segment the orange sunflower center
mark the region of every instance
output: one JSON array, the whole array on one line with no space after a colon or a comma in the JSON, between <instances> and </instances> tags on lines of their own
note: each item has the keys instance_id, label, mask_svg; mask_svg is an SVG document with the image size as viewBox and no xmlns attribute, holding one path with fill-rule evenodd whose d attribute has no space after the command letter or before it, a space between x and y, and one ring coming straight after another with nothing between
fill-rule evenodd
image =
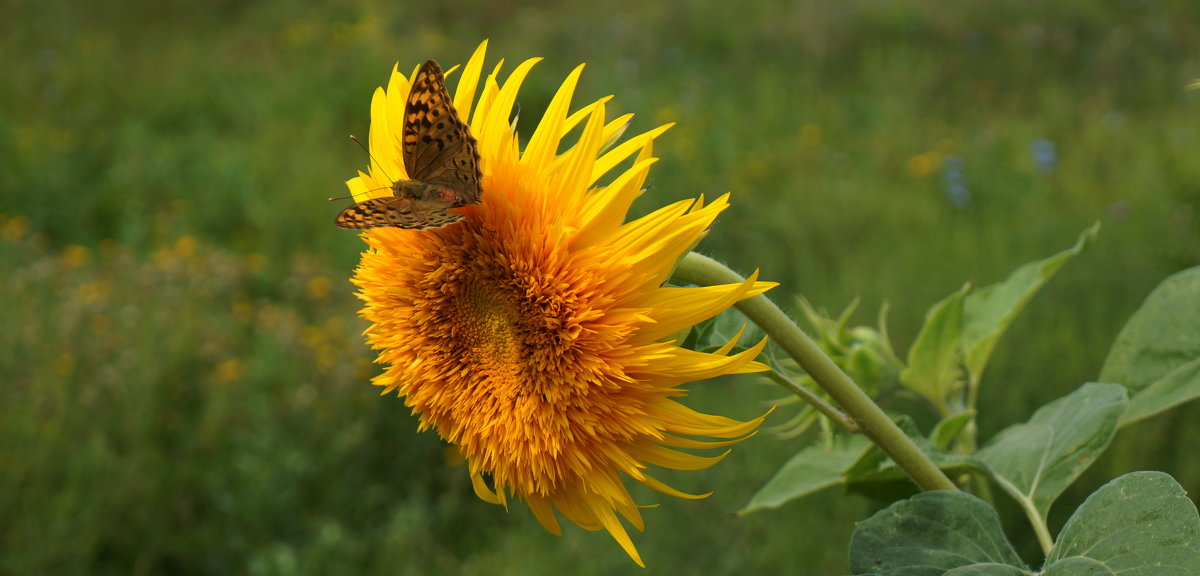
<instances>
[{"instance_id":1,"label":"orange sunflower center","mask_svg":"<svg viewBox=\"0 0 1200 576\"><path fill-rule=\"evenodd\" d=\"M523 332L514 302L495 285L476 282L467 286L458 305L457 321L452 324L465 327L463 345L470 358L467 363L495 385L497 391L502 389L517 394L521 393L520 357L523 346L521 342Z\"/></svg>"},{"instance_id":2,"label":"orange sunflower center","mask_svg":"<svg viewBox=\"0 0 1200 576\"><path fill-rule=\"evenodd\" d=\"M598 459L613 464L612 455L625 453L621 448L648 431L645 420L647 394L623 371L628 358L637 357L635 348L625 343L635 330L629 325L606 326L604 318L611 318L615 299L586 267L538 259L533 247L496 245L495 234L483 233L478 224L465 222L455 230L443 232L437 249L398 267L420 275L419 281L400 284L415 289L413 293L395 295L408 303L415 341L399 350L409 356L396 364L442 368L436 371L414 370L404 390L411 405L450 441L458 445L471 462L492 475L497 487L520 487L522 492L548 495L564 484L587 475Z\"/></svg>"}]
</instances>

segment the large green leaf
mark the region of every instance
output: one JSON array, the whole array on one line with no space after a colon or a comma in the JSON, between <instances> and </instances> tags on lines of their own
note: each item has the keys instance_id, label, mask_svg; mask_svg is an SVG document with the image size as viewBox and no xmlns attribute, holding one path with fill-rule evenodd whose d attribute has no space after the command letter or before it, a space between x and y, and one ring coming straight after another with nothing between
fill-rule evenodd
<instances>
[{"instance_id":1,"label":"large green leaf","mask_svg":"<svg viewBox=\"0 0 1200 576\"><path fill-rule=\"evenodd\" d=\"M944 574L969 574L1003 576L1028 575L1028 571L1003 534L997 514L987 503L971 495L955 491L933 491L918 494L907 500L897 502L866 520L859 523L851 539L849 555L851 571L857 575L882 574L902 576L940 576Z\"/></svg>"},{"instance_id":2,"label":"large green leaf","mask_svg":"<svg viewBox=\"0 0 1200 576\"><path fill-rule=\"evenodd\" d=\"M1115 433L1117 425L1128 404L1125 388L1119 385L1088 383L1070 394L1039 408L1028 422L1012 426L1001 432L993 441L975 455L990 468L994 480L1024 507L1032 505L1044 520L1052 503L1105 449Z\"/></svg>"},{"instance_id":3,"label":"large green leaf","mask_svg":"<svg viewBox=\"0 0 1200 576\"><path fill-rule=\"evenodd\" d=\"M1120 477L1103 486L1088 498L1065 525L1046 563L1044 576L1063 576L1109 574L1120 574L1124 576L1189 576L1200 573L1200 515L1180 485L1167 474L1159 472L1135 472Z\"/></svg>"},{"instance_id":4,"label":"large green leaf","mask_svg":"<svg viewBox=\"0 0 1200 576\"><path fill-rule=\"evenodd\" d=\"M964 301L963 345L965 350L965 367L976 380L981 376L998 341L1018 314L1044 284L1072 257L1079 253L1087 243L1097 235L1100 226L1098 222L1082 233L1073 247L1045 259L1023 265L1002 282L973 291Z\"/></svg>"},{"instance_id":5,"label":"large green leaf","mask_svg":"<svg viewBox=\"0 0 1200 576\"><path fill-rule=\"evenodd\" d=\"M742 515L766 508L776 508L787 502L842 483L844 470L856 462L871 445L868 439L857 435L838 440L834 447L814 446L805 449L797 454L777 472L775 476L754 495L751 500L738 514Z\"/></svg>"},{"instance_id":6,"label":"large green leaf","mask_svg":"<svg viewBox=\"0 0 1200 576\"><path fill-rule=\"evenodd\" d=\"M937 406L944 409L948 398L963 380L961 365L962 358L963 303L969 284L935 305L927 312L925 322L908 355L907 368L901 372L901 382L910 389L928 399Z\"/></svg>"},{"instance_id":7,"label":"large green leaf","mask_svg":"<svg viewBox=\"0 0 1200 576\"><path fill-rule=\"evenodd\" d=\"M1101 381L1121 384L1129 390L1132 405L1121 424L1127 424L1153 415L1200 396L1200 266L1172 275L1156 288L1122 330L1110 351L1100 375Z\"/></svg>"}]
</instances>

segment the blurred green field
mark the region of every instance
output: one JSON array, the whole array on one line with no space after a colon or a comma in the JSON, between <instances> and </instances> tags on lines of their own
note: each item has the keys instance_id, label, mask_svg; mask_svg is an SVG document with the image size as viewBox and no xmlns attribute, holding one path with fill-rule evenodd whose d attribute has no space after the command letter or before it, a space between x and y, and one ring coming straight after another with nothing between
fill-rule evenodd
<instances>
[{"instance_id":1,"label":"blurred green field","mask_svg":"<svg viewBox=\"0 0 1200 576\"><path fill-rule=\"evenodd\" d=\"M0 8L0 270L0 568L2 574L844 574L847 535L874 505L859 496L823 498L736 520L729 516L803 443L758 435L709 472L659 475L687 492L717 491L704 502L677 501L644 491L648 532L634 537L650 569L634 566L608 536L568 527L563 538L547 534L521 504L507 513L474 497L467 475L432 433L419 435L401 400L378 397L349 278L363 243L331 225L345 181L367 162L345 134L367 134L369 97L398 60L404 69L432 57L446 64L465 61L480 40L490 38L489 63L543 56L520 96L524 135L571 67L588 62L576 104L616 93L610 112L635 112L634 131L677 121L654 149L661 158L637 214L685 197L733 192L733 203L701 248L741 270L784 283L773 296L789 307L795 294L835 311L862 296L858 321L868 323L887 300L895 345L905 351L927 306L963 284L996 282L1018 265L1065 248L1093 221L1104 221L1100 238L1043 292L1000 345L983 390L983 437L1096 376L1111 339L1151 288L1172 272L1200 262L1200 94L1183 88L1200 75L1200 4L1184 0L929 2L894 0L704 3L328 2L44 2L8 0ZM1168 470L1194 495L1200 492L1200 428L1194 404L1126 431L1056 515L1120 471ZM694 385L691 405L745 419L779 393L747 377Z\"/></svg>"}]
</instances>

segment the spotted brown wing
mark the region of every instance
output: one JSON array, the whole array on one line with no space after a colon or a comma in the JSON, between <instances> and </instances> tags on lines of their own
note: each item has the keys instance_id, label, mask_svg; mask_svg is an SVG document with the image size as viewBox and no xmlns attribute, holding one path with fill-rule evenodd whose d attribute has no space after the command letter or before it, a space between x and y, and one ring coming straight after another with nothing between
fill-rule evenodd
<instances>
[{"instance_id":1,"label":"spotted brown wing","mask_svg":"<svg viewBox=\"0 0 1200 576\"><path fill-rule=\"evenodd\" d=\"M348 206L335 218L335 226L348 229L363 229L379 227L395 227L407 229L426 229L443 227L463 219L463 215L447 211L446 204L438 202L425 202L393 197L371 199Z\"/></svg>"},{"instance_id":2,"label":"spotted brown wing","mask_svg":"<svg viewBox=\"0 0 1200 576\"><path fill-rule=\"evenodd\" d=\"M406 172L411 179L448 188L459 198L451 206L478 203L482 197L480 164L476 141L471 135L468 127L460 118L445 87L444 73L435 61L429 59L417 72L405 108L405 120L402 139L403 155Z\"/></svg>"}]
</instances>

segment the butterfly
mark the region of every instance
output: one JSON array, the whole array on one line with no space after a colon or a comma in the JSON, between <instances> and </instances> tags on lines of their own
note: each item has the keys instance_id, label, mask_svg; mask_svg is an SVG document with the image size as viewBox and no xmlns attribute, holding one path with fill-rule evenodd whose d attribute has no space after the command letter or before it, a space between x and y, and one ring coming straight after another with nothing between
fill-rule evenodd
<instances>
[{"instance_id":1,"label":"butterfly","mask_svg":"<svg viewBox=\"0 0 1200 576\"><path fill-rule=\"evenodd\" d=\"M476 142L465 123L460 118L446 89L443 72L435 61L429 60L422 65L415 77L405 106L402 136L402 154L405 170L410 179L396 181L391 185L392 196L365 200L343 209L335 219L335 226L348 229L364 229L378 227L395 227L407 229L439 228L462 220L464 216L446 209L480 202L482 195L480 161Z\"/></svg>"}]
</instances>

